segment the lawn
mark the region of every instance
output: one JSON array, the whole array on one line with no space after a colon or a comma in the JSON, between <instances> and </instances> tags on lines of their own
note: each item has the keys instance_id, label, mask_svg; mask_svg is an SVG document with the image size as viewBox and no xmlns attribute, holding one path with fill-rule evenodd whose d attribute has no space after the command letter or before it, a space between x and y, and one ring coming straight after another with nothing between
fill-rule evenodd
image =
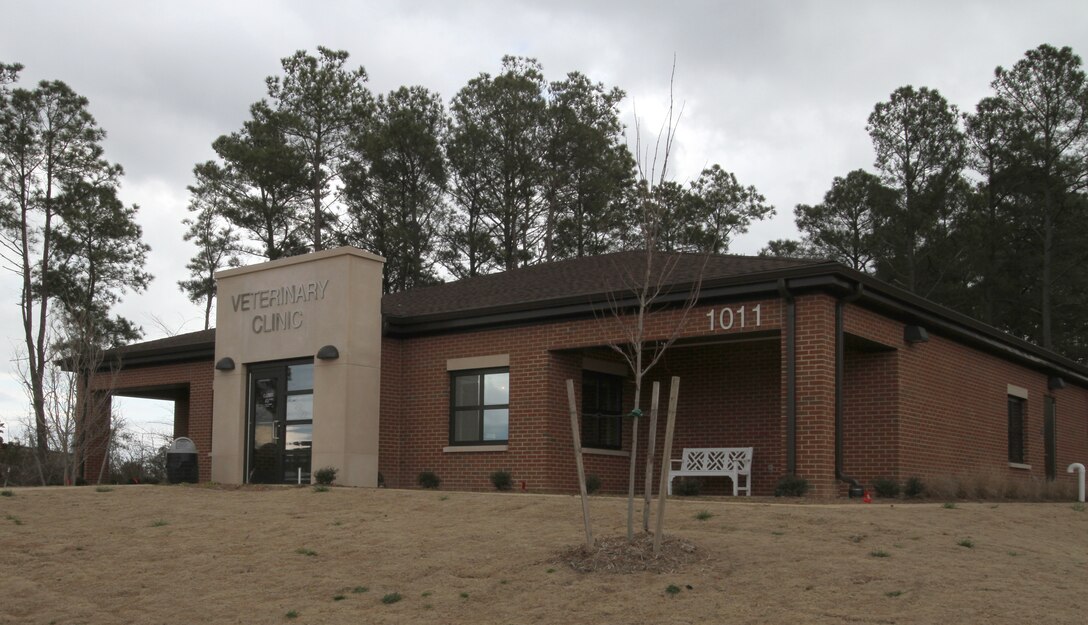
<instances>
[{"instance_id":1,"label":"lawn","mask_svg":"<svg viewBox=\"0 0 1088 625\"><path fill-rule=\"evenodd\" d=\"M579 573L556 555L583 540L579 501L571 496L332 488L325 493L291 487L241 491L189 485L11 489L12 495L0 497L0 623L55 625L94 623L661 623L1084 623L1088 603L1088 513L1070 503L872 503L794 504L758 499L673 499L669 503L666 532L698 545L700 559L667 573ZM623 534L625 499L595 496L591 501L595 532L605 536Z\"/></svg>"}]
</instances>

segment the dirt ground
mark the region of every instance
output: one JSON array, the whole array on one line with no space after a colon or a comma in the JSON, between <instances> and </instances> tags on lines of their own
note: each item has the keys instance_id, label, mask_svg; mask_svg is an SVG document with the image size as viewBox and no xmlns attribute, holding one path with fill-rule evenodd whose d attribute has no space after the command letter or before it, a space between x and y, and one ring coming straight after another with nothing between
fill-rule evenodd
<instances>
[{"instance_id":1,"label":"dirt ground","mask_svg":"<svg viewBox=\"0 0 1088 625\"><path fill-rule=\"evenodd\" d=\"M583 539L579 500L571 496L334 488L325 493L306 489L230 490L195 486L123 486L101 493L95 487L19 489L0 499L0 624L373 623L1016 623L1085 623L1088 606L1088 513L1070 503L912 503L787 504L771 500L673 499L667 508L666 532L696 544L706 557L663 573L579 573L556 557ZM597 535L623 534L625 499L595 496L590 503ZM401 600L383 603L394 592Z\"/></svg>"}]
</instances>

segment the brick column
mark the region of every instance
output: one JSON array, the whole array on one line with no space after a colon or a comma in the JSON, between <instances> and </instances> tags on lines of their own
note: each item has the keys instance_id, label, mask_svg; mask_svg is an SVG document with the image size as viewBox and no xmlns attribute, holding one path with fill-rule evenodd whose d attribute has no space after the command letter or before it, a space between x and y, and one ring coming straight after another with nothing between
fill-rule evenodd
<instances>
[{"instance_id":1,"label":"brick column","mask_svg":"<svg viewBox=\"0 0 1088 625\"><path fill-rule=\"evenodd\" d=\"M85 422L77 422L77 432L76 441L82 441L84 456L82 477L90 484L97 483L101 467L106 463L106 467L102 474L103 481L107 481L109 477L108 455L109 437L111 426L112 396L106 392L92 391L80 394L80 401L89 401L88 414Z\"/></svg>"},{"instance_id":2,"label":"brick column","mask_svg":"<svg viewBox=\"0 0 1088 625\"><path fill-rule=\"evenodd\" d=\"M836 495L834 445L835 377L835 299L825 295L811 295L796 298L796 446L797 474L809 481L811 495L829 497Z\"/></svg>"}]
</instances>

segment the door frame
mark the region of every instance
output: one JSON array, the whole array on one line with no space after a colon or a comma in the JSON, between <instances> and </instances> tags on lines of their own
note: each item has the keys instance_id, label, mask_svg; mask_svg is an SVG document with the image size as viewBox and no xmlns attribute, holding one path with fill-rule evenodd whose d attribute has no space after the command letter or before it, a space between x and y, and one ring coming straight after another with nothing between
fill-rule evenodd
<instances>
[{"instance_id":1,"label":"door frame","mask_svg":"<svg viewBox=\"0 0 1088 625\"><path fill-rule=\"evenodd\" d=\"M276 381L276 395L275 436L277 441L275 471L276 475L282 475L286 451L287 409L287 398L291 394L288 390L288 368L297 365L313 364L315 360L311 357L254 363L247 365L246 378L246 400L244 412L245 426L245 452L243 460L243 475L245 483L265 483L280 484L293 483L286 479L270 482L253 482L251 478L253 454L255 445L255 435L253 403L254 398L254 381L257 376L275 377ZM296 424L313 423L312 418L308 420L297 420L290 423Z\"/></svg>"}]
</instances>

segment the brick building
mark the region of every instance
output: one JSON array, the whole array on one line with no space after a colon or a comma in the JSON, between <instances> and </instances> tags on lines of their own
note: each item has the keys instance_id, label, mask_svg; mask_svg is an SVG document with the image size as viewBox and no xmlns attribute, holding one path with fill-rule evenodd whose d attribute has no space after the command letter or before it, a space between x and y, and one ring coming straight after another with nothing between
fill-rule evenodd
<instances>
[{"instance_id":1,"label":"brick building","mask_svg":"<svg viewBox=\"0 0 1088 625\"><path fill-rule=\"evenodd\" d=\"M624 341L623 318L612 313L632 304L630 287L645 268L645 255L633 252L556 262L381 297L381 259L350 247L221 272L217 329L131 345L111 352L113 371L97 374L91 392L172 400L175 406L175 435L191 437L198 448L201 479L228 483L309 481L311 467L337 466L341 484L414 488L420 471L433 471L451 489L487 489L489 473L504 468L529 490L571 492L577 489L565 381L574 380L579 403L586 472L600 477L605 491L624 491L633 431L623 415L634 407L632 377L610 344ZM662 381L662 413L670 376L681 377L673 458L685 447L754 447L752 493L770 495L779 477L793 472L807 479L816 495L844 494L852 480L931 478L974 472L1000 472L1014 479L1073 479L1064 472L1068 463L1088 461L1088 368L836 263L769 258L675 254L657 257L668 270L652 277L663 288L646 326L649 340L675 340L647 379L641 404L647 410L651 382ZM732 492L727 478L706 478L707 492ZM646 449L648 419L640 420L639 455ZM91 457L86 472L95 475L101 458ZM696 289L699 296L689 310L684 304Z\"/></svg>"}]
</instances>

